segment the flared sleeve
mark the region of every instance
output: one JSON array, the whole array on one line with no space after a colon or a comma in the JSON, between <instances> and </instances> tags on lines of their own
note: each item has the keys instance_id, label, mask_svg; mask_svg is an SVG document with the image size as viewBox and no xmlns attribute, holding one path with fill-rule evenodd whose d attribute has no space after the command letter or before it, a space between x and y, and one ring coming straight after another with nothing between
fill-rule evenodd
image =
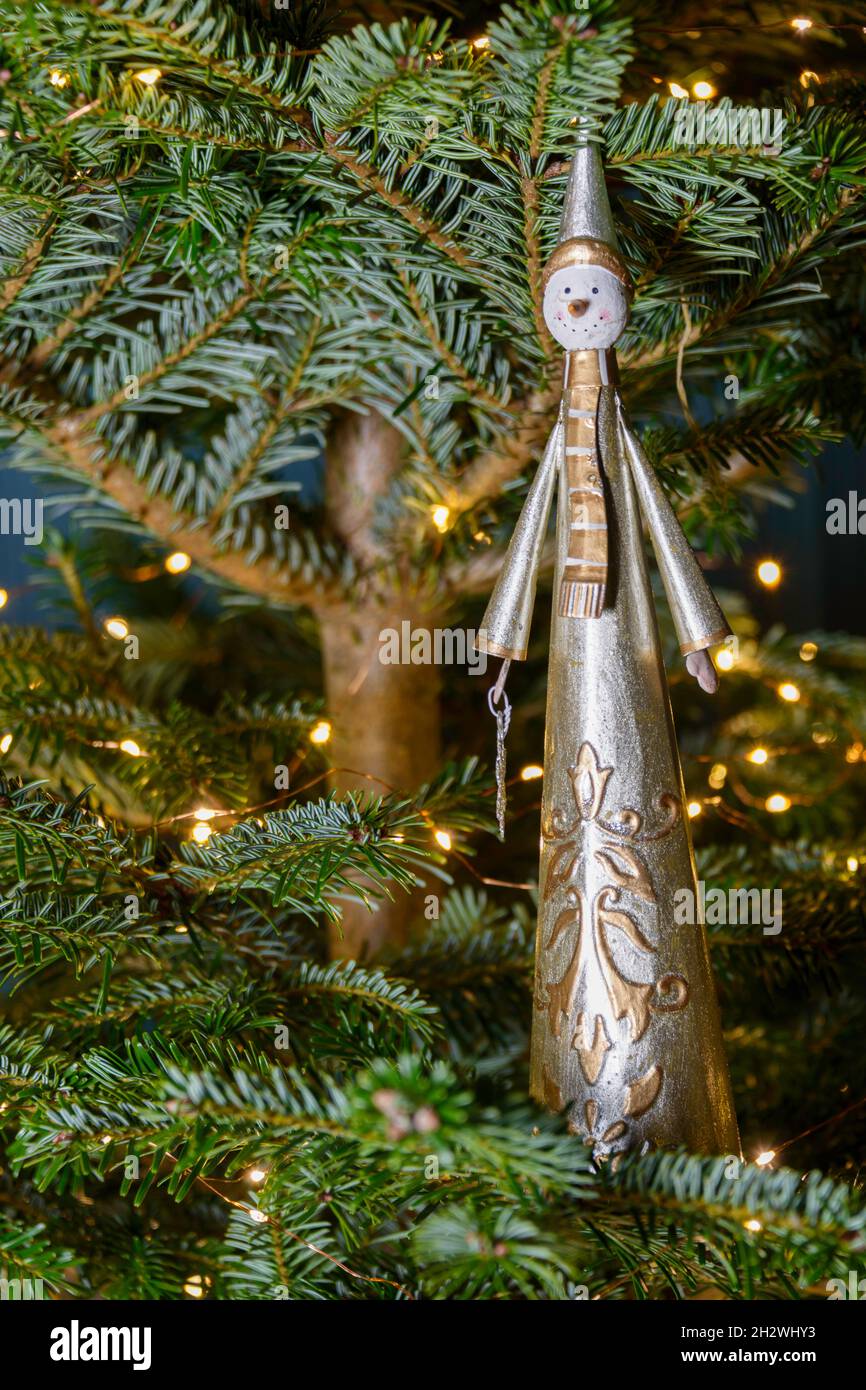
<instances>
[{"instance_id":1,"label":"flared sleeve","mask_svg":"<svg viewBox=\"0 0 866 1390\"><path fill-rule=\"evenodd\" d=\"M562 421L560 417L550 436L543 457L530 488L507 550L499 576L475 641L476 649L502 658L520 660L526 659L529 633L534 606L540 557L544 544L554 487L563 446Z\"/></svg>"},{"instance_id":2,"label":"flared sleeve","mask_svg":"<svg viewBox=\"0 0 866 1390\"><path fill-rule=\"evenodd\" d=\"M622 450L631 471L641 508L650 536L682 652L686 655L723 641L731 631L657 476L627 418L621 402L617 397L618 429Z\"/></svg>"}]
</instances>

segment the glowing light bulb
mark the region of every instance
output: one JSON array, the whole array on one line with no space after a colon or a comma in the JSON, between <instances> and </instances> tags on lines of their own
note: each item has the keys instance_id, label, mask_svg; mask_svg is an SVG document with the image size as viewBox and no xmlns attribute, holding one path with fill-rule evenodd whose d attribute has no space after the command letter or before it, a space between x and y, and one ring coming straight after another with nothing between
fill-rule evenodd
<instances>
[{"instance_id":1,"label":"glowing light bulb","mask_svg":"<svg viewBox=\"0 0 866 1390\"><path fill-rule=\"evenodd\" d=\"M194 815L195 820L199 822L206 822L215 818L218 813L215 809L204 807L200 807L195 810Z\"/></svg>"},{"instance_id":2,"label":"glowing light bulb","mask_svg":"<svg viewBox=\"0 0 866 1390\"><path fill-rule=\"evenodd\" d=\"M267 1222L268 1218L266 1214L258 1209L252 1207L249 1211L249 1216L252 1221L258 1224L262 1224Z\"/></svg>"},{"instance_id":3,"label":"glowing light bulb","mask_svg":"<svg viewBox=\"0 0 866 1390\"><path fill-rule=\"evenodd\" d=\"M7 589L0 588L0 609L6 606L9 597Z\"/></svg>"},{"instance_id":4,"label":"glowing light bulb","mask_svg":"<svg viewBox=\"0 0 866 1390\"><path fill-rule=\"evenodd\" d=\"M769 559L761 562L757 568L757 575L760 581L765 587L772 588L776 587L779 583L782 577L782 572L778 563Z\"/></svg>"},{"instance_id":5,"label":"glowing light bulb","mask_svg":"<svg viewBox=\"0 0 866 1390\"><path fill-rule=\"evenodd\" d=\"M202 822L196 822L192 831L192 839L199 844L206 844L212 834L212 830L209 824Z\"/></svg>"},{"instance_id":6,"label":"glowing light bulb","mask_svg":"<svg viewBox=\"0 0 866 1390\"><path fill-rule=\"evenodd\" d=\"M442 503L433 508L431 514L433 524L440 533L444 533L448 529L450 517L450 509Z\"/></svg>"},{"instance_id":7,"label":"glowing light bulb","mask_svg":"<svg viewBox=\"0 0 866 1390\"><path fill-rule=\"evenodd\" d=\"M526 781L534 780L543 776L543 767L531 764L526 766L522 769L520 774L521 780Z\"/></svg>"},{"instance_id":8,"label":"glowing light bulb","mask_svg":"<svg viewBox=\"0 0 866 1390\"><path fill-rule=\"evenodd\" d=\"M324 744L330 739L332 730L329 721L322 720L315 725L310 734L310 740L313 744L320 745Z\"/></svg>"},{"instance_id":9,"label":"glowing light bulb","mask_svg":"<svg viewBox=\"0 0 866 1390\"><path fill-rule=\"evenodd\" d=\"M171 574L181 574L190 568L191 562L191 558L186 552L176 551L165 558L164 565L166 571Z\"/></svg>"},{"instance_id":10,"label":"glowing light bulb","mask_svg":"<svg viewBox=\"0 0 866 1390\"><path fill-rule=\"evenodd\" d=\"M162 71L157 67L152 67L137 71L134 75L135 79L148 86L154 86L162 76Z\"/></svg>"},{"instance_id":11,"label":"glowing light bulb","mask_svg":"<svg viewBox=\"0 0 866 1390\"><path fill-rule=\"evenodd\" d=\"M800 692L798 687L794 684L790 682L786 682L779 685L778 690L779 697L788 702L797 702L800 698Z\"/></svg>"},{"instance_id":12,"label":"glowing light bulb","mask_svg":"<svg viewBox=\"0 0 866 1390\"><path fill-rule=\"evenodd\" d=\"M716 654L715 663L720 670L731 670L736 662L733 654L729 649L725 648Z\"/></svg>"},{"instance_id":13,"label":"glowing light bulb","mask_svg":"<svg viewBox=\"0 0 866 1390\"><path fill-rule=\"evenodd\" d=\"M185 1291L192 1297L200 1297L208 1288L212 1287L212 1280L208 1275L203 1276L196 1274L189 1276L183 1287Z\"/></svg>"},{"instance_id":14,"label":"glowing light bulb","mask_svg":"<svg viewBox=\"0 0 866 1390\"><path fill-rule=\"evenodd\" d=\"M799 80L801 85L805 88L809 86L810 82L814 82L820 84L821 80L820 76L815 72L811 70L803 70L800 74Z\"/></svg>"},{"instance_id":15,"label":"glowing light bulb","mask_svg":"<svg viewBox=\"0 0 866 1390\"><path fill-rule=\"evenodd\" d=\"M792 27L796 30L802 32L806 31L812 27L813 23L811 19L804 17L798 17L792 19L790 22Z\"/></svg>"},{"instance_id":16,"label":"glowing light bulb","mask_svg":"<svg viewBox=\"0 0 866 1390\"><path fill-rule=\"evenodd\" d=\"M851 855L846 859L846 866L850 873L856 872L859 867L859 860L857 856Z\"/></svg>"},{"instance_id":17,"label":"glowing light bulb","mask_svg":"<svg viewBox=\"0 0 866 1390\"><path fill-rule=\"evenodd\" d=\"M814 659L818 652L818 646L813 642L804 642L799 649L799 656L802 661L806 662L810 662Z\"/></svg>"},{"instance_id":18,"label":"glowing light bulb","mask_svg":"<svg viewBox=\"0 0 866 1390\"><path fill-rule=\"evenodd\" d=\"M392 842L397 843L405 843L405 835L399 832L389 837Z\"/></svg>"},{"instance_id":19,"label":"glowing light bulb","mask_svg":"<svg viewBox=\"0 0 866 1390\"><path fill-rule=\"evenodd\" d=\"M687 90L675 81L669 81L668 86L671 95L676 98L687 98L689 94Z\"/></svg>"},{"instance_id":20,"label":"glowing light bulb","mask_svg":"<svg viewBox=\"0 0 866 1390\"><path fill-rule=\"evenodd\" d=\"M762 747L755 747L747 756L748 760L754 764L759 765L765 764L768 760L769 755L767 750Z\"/></svg>"},{"instance_id":21,"label":"glowing light bulb","mask_svg":"<svg viewBox=\"0 0 866 1390\"><path fill-rule=\"evenodd\" d=\"M257 1184L263 1182L267 1175L267 1170L259 1167L252 1167L246 1174L246 1178L250 1183Z\"/></svg>"},{"instance_id":22,"label":"glowing light bulb","mask_svg":"<svg viewBox=\"0 0 866 1390\"><path fill-rule=\"evenodd\" d=\"M701 814L702 810L702 806L700 802L696 801L689 801L687 808L689 817L694 818Z\"/></svg>"},{"instance_id":23,"label":"glowing light bulb","mask_svg":"<svg viewBox=\"0 0 866 1390\"><path fill-rule=\"evenodd\" d=\"M0 739L0 754L6 754L9 750L13 741L13 736L11 732L6 732Z\"/></svg>"},{"instance_id":24,"label":"glowing light bulb","mask_svg":"<svg viewBox=\"0 0 866 1390\"><path fill-rule=\"evenodd\" d=\"M69 84L70 80L69 74L58 68L53 68L49 74L49 80L52 86L59 89L65 88Z\"/></svg>"},{"instance_id":25,"label":"glowing light bulb","mask_svg":"<svg viewBox=\"0 0 866 1390\"><path fill-rule=\"evenodd\" d=\"M863 755L864 749L861 743L857 742L847 747L845 755L847 763L854 763L860 760Z\"/></svg>"},{"instance_id":26,"label":"glowing light bulb","mask_svg":"<svg viewBox=\"0 0 866 1390\"><path fill-rule=\"evenodd\" d=\"M756 1157L755 1161L758 1166L768 1166L776 1158L776 1152L771 1149L766 1151L763 1151Z\"/></svg>"},{"instance_id":27,"label":"glowing light bulb","mask_svg":"<svg viewBox=\"0 0 866 1390\"><path fill-rule=\"evenodd\" d=\"M765 801L765 809L772 813L782 813L790 809L791 803L789 798L785 795L781 793L774 793Z\"/></svg>"},{"instance_id":28,"label":"glowing light bulb","mask_svg":"<svg viewBox=\"0 0 866 1390\"><path fill-rule=\"evenodd\" d=\"M490 38L486 35L482 35L472 41L472 46L476 49L483 49L489 46L490 42Z\"/></svg>"},{"instance_id":29,"label":"glowing light bulb","mask_svg":"<svg viewBox=\"0 0 866 1390\"><path fill-rule=\"evenodd\" d=\"M692 88L692 93L698 100L709 100L716 94L716 90L708 81L697 81Z\"/></svg>"},{"instance_id":30,"label":"glowing light bulb","mask_svg":"<svg viewBox=\"0 0 866 1390\"><path fill-rule=\"evenodd\" d=\"M131 739L127 739L122 741L119 745L120 750L134 757L140 757L144 755L140 747L137 742Z\"/></svg>"},{"instance_id":31,"label":"glowing light bulb","mask_svg":"<svg viewBox=\"0 0 866 1390\"><path fill-rule=\"evenodd\" d=\"M718 763L713 765L708 776L708 782L711 788L718 790L724 786L727 774L727 768L724 764Z\"/></svg>"},{"instance_id":32,"label":"glowing light bulb","mask_svg":"<svg viewBox=\"0 0 866 1390\"><path fill-rule=\"evenodd\" d=\"M104 621L103 626L106 633L117 640L123 640L129 635L129 627L125 620L120 617L111 617Z\"/></svg>"},{"instance_id":33,"label":"glowing light bulb","mask_svg":"<svg viewBox=\"0 0 866 1390\"><path fill-rule=\"evenodd\" d=\"M746 1221L744 1224L745 1229L755 1233L762 1231L762 1226L761 1222L754 1218Z\"/></svg>"},{"instance_id":34,"label":"glowing light bulb","mask_svg":"<svg viewBox=\"0 0 866 1390\"><path fill-rule=\"evenodd\" d=\"M434 838L437 842L444 850L449 851L452 846L452 836L445 830L437 829L434 833Z\"/></svg>"}]
</instances>

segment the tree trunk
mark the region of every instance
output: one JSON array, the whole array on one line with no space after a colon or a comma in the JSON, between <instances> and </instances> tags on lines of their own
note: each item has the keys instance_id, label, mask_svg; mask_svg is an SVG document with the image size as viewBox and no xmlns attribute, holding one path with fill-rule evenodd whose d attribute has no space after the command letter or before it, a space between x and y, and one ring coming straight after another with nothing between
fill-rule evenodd
<instances>
[{"instance_id":1,"label":"tree trunk","mask_svg":"<svg viewBox=\"0 0 866 1390\"><path fill-rule=\"evenodd\" d=\"M384 664L380 661L381 635L386 628L401 632L401 624L408 620L413 629L429 627L435 620L414 595L369 578L359 603L318 609L327 711L333 730L331 756L337 771L332 781L336 790L383 794L392 789L410 794L437 772L440 765L440 673L434 665ZM376 502L386 493L400 465L403 438L381 416L348 413L336 420L326 447L326 506L330 523L367 575L383 562L388 550L375 533ZM369 959L387 944L403 944L411 918L420 913L420 897L396 888L394 900L383 898L372 912L360 904L345 904L341 920L329 933L330 952L333 958Z\"/></svg>"},{"instance_id":2,"label":"tree trunk","mask_svg":"<svg viewBox=\"0 0 866 1390\"><path fill-rule=\"evenodd\" d=\"M388 627L400 632L400 624L408 618L414 628L424 624L413 619L409 604L394 594L391 607L379 606L330 614L321 623L327 709L333 727L332 758L337 770L332 783L339 792L357 790L378 795L392 789L411 793L436 773L440 765L439 672L435 666L383 665L379 659L381 632ZM361 904L345 904L341 923L330 930L330 950L333 958L372 958L384 945L404 943L411 915L419 913L419 896L396 888L394 900L383 898L372 913Z\"/></svg>"}]
</instances>

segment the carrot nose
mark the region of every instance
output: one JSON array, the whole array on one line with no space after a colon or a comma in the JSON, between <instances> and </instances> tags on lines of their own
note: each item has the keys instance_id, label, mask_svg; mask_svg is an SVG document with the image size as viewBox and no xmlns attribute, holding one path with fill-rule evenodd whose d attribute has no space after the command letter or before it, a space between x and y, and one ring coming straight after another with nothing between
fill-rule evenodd
<instances>
[{"instance_id":1,"label":"carrot nose","mask_svg":"<svg viewBox=\"0 0 866 1390\"><path fill-rule=\"evenodd\" d=\"M568 303L568 313L575 318L580 318L585 314L589 306L589 301L585 300L575 300Z\"/></svg>"}]
</instances>

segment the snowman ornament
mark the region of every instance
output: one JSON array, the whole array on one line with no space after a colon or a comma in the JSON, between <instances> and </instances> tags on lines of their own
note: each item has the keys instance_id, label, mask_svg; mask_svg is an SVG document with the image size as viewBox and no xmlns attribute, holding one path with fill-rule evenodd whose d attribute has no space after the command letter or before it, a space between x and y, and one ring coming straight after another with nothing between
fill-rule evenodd
<instances>
[{"instance_id":1,"label":"snowman ornament","mask_svg":"<svg viewBox=\"0 0 866 1390\"><path fill-rule=\"evenodd\" d=\"M566 353L559 413L511 540L477 640L478 647L505 660L491 699L500 732L504 678L509 662L526 658L540 557L556 490L554 598L549 651L530 1089L603 1159L631 1149L683 1144L703 1152L739 1152L739 1142L699 897L681 770L644 546L644 525L649 531L686 666L706 692L718 688L709 648L731 632L626 413L619 391L614 345L628 323L632 291L610 213L598 145L585 139L572 160L559 241L542 274L543 314L548 330ZM690 921L677 908L685 899L696 905Z\"/></svg>"},{"instance_id":2,"label":"snowman ornament","mask_svg":"<svg viewBox=\"0 0 866 1390\"><path fill-rule=\"evenodd\" d=\"M543 311L545 322L558 343L568 351L607 348L616 342L625 327L628 316L628 295L617 277L600 267L574 266L555 270L547 283L543 299Z\"/></svg>"}]
</instances>

